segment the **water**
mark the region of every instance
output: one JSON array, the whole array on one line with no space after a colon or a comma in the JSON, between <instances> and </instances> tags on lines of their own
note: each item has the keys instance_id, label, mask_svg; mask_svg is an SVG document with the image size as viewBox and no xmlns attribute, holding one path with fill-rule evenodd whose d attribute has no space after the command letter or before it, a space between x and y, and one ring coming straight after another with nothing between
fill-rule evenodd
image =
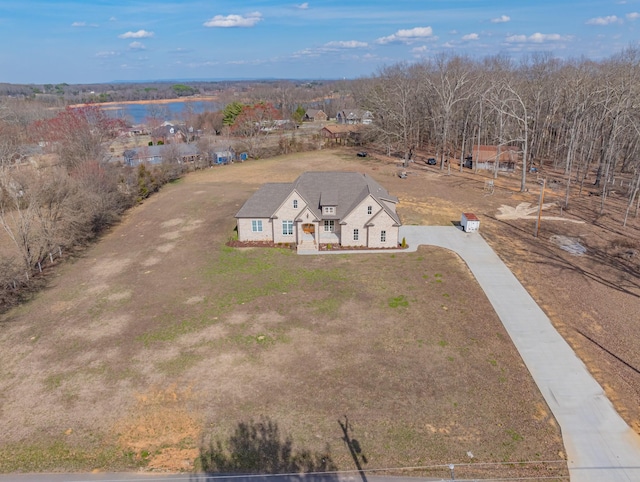
<instances>
[{"instance_id":1,"label":"water","mask_svg":"<svg viewBox=\"0 0 640 482\"><path fill-rule=\"evenodd\" d=\"M111 104L102 107L110 116L127 120L133 124L140 124L145 122L147 118L154 117L169 121L182 121L185 110L185 105L189 105L193 112L197 114L207 111L217 111L222 108L220 104L214 101L183 101L177 100L165 103L131 104L126 103L120 104Z\"/></svg>"}]
</instances>

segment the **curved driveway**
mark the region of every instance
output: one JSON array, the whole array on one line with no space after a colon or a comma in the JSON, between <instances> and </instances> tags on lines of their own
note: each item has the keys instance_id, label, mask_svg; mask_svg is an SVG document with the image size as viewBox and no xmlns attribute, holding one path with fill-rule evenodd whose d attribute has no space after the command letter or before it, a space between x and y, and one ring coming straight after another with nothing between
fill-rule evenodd
<instances>
[{"instance_id":1,"label":"curved driveway","mask_svg":"<svg viewBox=\"0 0 640 482\"><path fill-rule=\"evenodd\" d=\"M453 226L403 226L400 230L400 238L405 237L410 249L415 251L419 245L433 245L453 250L466 262L497 313L560 426L567 455L571 482L640 482L640 437L620 417L600 386L571 348L555 329L549 319L512 273L478 233L466 233Z\"/></svg>"}]
</instances>

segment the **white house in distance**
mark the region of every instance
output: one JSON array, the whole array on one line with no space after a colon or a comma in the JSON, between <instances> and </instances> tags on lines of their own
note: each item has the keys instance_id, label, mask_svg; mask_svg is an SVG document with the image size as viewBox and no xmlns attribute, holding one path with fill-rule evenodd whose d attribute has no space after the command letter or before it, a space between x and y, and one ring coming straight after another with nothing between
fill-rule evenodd
<instances>
[{"instance_id":1,"label":"white house in distance","mask_svg":"<svg viewBox=\"0 0 640 482\"><path fill-rule=\"evenodd\" d=\"M378 183L367 175L355 172L305 172L292 183L269 183L262 186L242 207L236 214L238 241L256 241L280 243L294 243L299 250L317 250L321 244L337 246L371 248L398 248L399 227L401 223L395 209L398 199L390 194Z\"/></svg>"}]
</instances>

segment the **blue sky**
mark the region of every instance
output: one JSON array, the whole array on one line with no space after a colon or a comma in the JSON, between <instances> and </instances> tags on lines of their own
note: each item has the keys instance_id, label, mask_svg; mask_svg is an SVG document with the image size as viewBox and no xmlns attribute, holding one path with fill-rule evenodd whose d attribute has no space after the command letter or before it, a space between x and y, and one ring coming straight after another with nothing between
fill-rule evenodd
<instances>
[{"instance_id":1,"label":"blue sky","mask_svg":"<svg viewBox=\"0 0 640 482\"><path fill-rule=\"evenodd\" d=\"M516 58L527 52L551 52L560 58L583 57L601 59L637 42L640 30L640 0L595 1L533 0L313 0L298 3L272 0L127 0L0 0L0 82L23 83L95 83L119 80L141 80L269 78L321 79L354 78L371 75L380 67L402 61L412 62L445 51L453 51L477 58L506 52Z\"/></svg>"}]
</instances>

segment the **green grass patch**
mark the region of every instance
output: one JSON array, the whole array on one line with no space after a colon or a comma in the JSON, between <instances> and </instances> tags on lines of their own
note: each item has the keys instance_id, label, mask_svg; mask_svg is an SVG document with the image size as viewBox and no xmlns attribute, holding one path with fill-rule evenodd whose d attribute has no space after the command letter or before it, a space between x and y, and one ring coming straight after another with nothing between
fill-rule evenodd
<instances>
[{"instance_id":1,"label":"green grass patch","mask_svg":"<svg viewBox=\"0 0 640 482\"><path fill-rule=\"evenodd\" d=\"M405 307L409 307L409 302L404 295L402 295L389 299L388 304L391 308Z\"/></svg>"},{"instance_id":2,"label":"green grass patch","mask_svg":"<svg viewBox=\"0 0 640 482\"><path fill-rule=\"evenodd\" d=\"M135 453L127 453L118 448L109 446L104 447L84 448L72 446L63 441L55 441L41 444L15 444L5 445L0 448L0 465L3 473L20 472L58 472L62 466L66 472L89 472L93 470L125 471L134 470L145 466L147 462L138 458Z\"/></svg>"},{"instance_id":3,"label":"green grass patch","mask_svg":"<svg viewBox=\"0 0 640 482\"><path fill-rule=\"evenodd\" d=\"M329 317L333 318L338 315L340 307L342 306L343 300L337 297L328 297L324 299L311 301L309 304L310 308L317 314L325 315Z\"/></svg>"},{"instance_id":4,"label":"green grass patch","mask_svg":"<svg viewBox=\"0 0 640 482\"><path fill-rule=\"evenodd\" d=\"M143 334L138 337L139 341L143 342L145 346L157 342L167 342L174 341L181 336L198 331L205 327L215 323L218 321L206 316L201 316L193 318L181 320L175 323L166 324L162 323L163 326Z\"/></svg>"},{"instance_id":5,"label":"green grass patch","mask_svg":"<svg viewBox=\"0 0 640 482\"><path fill-rule=\"evenodd\" d=\"M168 375L172 375L173 376L182 374L190 368L194 366L204 358L204 356L190 352L182 352L177 356L169 360L158 363L157 366L161 371Z\"/></svg>"},{"instance_id":6,"label":"green grass patch","mask_svg":"<svg viewBox=\"0 0 640 482\"><path fill-rule=\"evenodd\" d=\"M61 386L63 381L65 378L65 374L57 373L47 376L44 381L44 384L48 391L52 391L57 389Z\"/></svg>"}]
</instances>

